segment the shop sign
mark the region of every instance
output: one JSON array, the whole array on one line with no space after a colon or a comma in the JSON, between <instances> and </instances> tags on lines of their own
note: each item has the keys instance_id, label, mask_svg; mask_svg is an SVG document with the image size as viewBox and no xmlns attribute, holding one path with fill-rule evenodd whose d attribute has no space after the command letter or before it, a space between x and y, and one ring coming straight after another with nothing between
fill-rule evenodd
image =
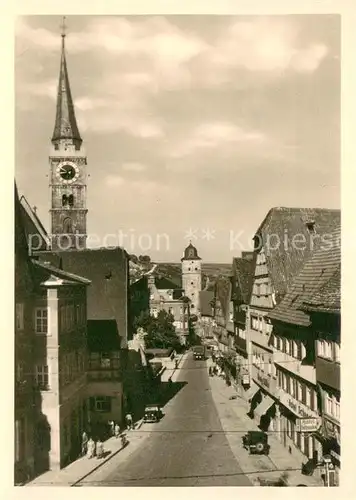
<instances>
[{"instance_id":1,"label":"shop sign","mask_svg":"<svg viewBox=\"0 0 356 500\"><path fill-rule=\"evenodd\" d=\"M319 418L319 415L314 411L310 409L302 403L296 400L280 388L277 393L277 397L281 403L294 413L294 414L300 418L308 418L306 419L315 418Z\"/></svg>"},{"instance_id":2,"label":"shop sign","mask_svg":"<svg viewBox=\"0 0 356 500\"><path fill-rule=\"evenodd\" d=\"M319 418L301 418L296 421L298 433L299 432L315 432L320 428L321 424L321 419Z\"/></svg>"}]
</instances>

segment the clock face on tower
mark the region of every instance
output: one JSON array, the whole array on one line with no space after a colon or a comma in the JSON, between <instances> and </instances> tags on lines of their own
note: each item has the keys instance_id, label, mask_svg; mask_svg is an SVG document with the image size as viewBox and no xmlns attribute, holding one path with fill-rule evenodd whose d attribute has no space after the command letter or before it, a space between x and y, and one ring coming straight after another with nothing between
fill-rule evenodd
<instances>
[{"instance_id":1,"label":"clock face on tower","mask_svg":"<svg viewBox=\"0 0 356 500\"><path fill-rule=\"evenodd\" d=\"M74 182L78 179L79 175L79 170L76 164L71 162L64 162L59 164L56 170L56 174L59 179L65 184L69 184Z\"/></svg>"}]
</instances>

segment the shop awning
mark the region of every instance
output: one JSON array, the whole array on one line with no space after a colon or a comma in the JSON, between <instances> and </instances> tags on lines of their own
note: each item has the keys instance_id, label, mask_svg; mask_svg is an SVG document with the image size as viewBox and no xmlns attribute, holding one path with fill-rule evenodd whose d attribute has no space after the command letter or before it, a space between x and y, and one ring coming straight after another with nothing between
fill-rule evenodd
<instances>
[{"instance_id":1,"label":"shop awning","mask_svg":"<svg viewBox=\"0 0 356 500\"><path fill-rule=\"evenodd\" d=\"M270 397L267 395L257 407L254 411L254 413L260 416L260 417L266 413L270 407L274 404L274 400Z\"/></svg>"},{"instance_id":2,"label":"shop awning","mask_svg":"<svg viewBox=\"0 0 356 500\"><path fill-rule=\"evenodd\" d=\"M255 395L260 389L260 387L256 384L253 381L250 387L246 392L245 395L247 399L248 400L252 399Z\"/></svg>"}]
</instances>

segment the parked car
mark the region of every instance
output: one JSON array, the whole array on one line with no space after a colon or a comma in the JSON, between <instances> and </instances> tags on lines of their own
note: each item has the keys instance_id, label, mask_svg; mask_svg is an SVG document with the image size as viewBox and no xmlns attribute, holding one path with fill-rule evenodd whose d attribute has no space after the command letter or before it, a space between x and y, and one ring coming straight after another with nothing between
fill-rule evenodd
<instances>
[{"instance_id":1,"label":"parked car","mask_svg":"<svg viewBox=\"0 0 356 500\"><path fill-rule=\"evenodd\" d=\"M269 453L270 447L268 443L268 436L265 432L259 431L249 431L242 438L244 448L248 449L251 454L263 454L268 455Z\"/></svg>"},{"instance_id":2,"label":"parked car","mask_svg":"<svg viewBox=\"0 0 356 500\"><path fill-rule=\"evenodd\" d=\"M159 422L161 419L163 415L161 409L159 405L147 405L145 408L144 416L143 420L148 423L152 423Z\"/></svg>"}]
</instances>

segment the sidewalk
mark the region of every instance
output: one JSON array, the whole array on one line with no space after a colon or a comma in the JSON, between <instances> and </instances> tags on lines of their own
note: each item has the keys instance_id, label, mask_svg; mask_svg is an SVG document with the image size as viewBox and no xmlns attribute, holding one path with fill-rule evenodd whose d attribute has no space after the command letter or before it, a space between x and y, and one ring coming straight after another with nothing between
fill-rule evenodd
<instances>
[{"instance_id":1,"label":"sidewalk","mask_svg":"<svg viewBox=\"0 0 356 500\"><path fill-rule=\"evenodd\" d=\"M235 457L244 472L249 473L248 476L255 486L260 486L258 478L270 480L278 479L281 475L283 471L288 471L288 486L296 486L300 484L317 487L323 485L320 479L316 477L302 475L300 471L301 465L299 460L294 456L289 454L287 449L280 442L273 433L269 433L269 444L271 445L269 456L261 455L250 455L248 451L242 447L242 438L243 434L250 430L259 430L257 423L249 418L246 414L249 408L247 402L240 397L233 400L229 400L229 396L236 395L236 390L232 387L228 387L222 378L218 377L209 377L212 394L220 419L222 426Z\"/></svg>"},{"instance_id":2,"label":"sidewalk","mask_svg":"<svg viewBox=\"0 0 356 500\"><path fill-rule=\"evenodd\" d=\"M142 440L146 438L148 433L135 435L135 430L130 431L125 431L129 444L122 448L121 439L113 437L104 442L104 447L105 457L101 459L82 457L73 462L66 467L60 470L46 472L25 485L26 486L73 486L101 467L119 453L126 456L130 454L141 444ZM139 421L136 425L136 430L141 427L143 421Z\"/></svg>"},{"instance_id":3,"label":"sidewalk","mask_svg":"<svg viewBox=\"0 0 356 500\"><path fill-rule=\"evenodd\" d=\"M177 360L173 360L169 359L165 362L165 370L162 374L162 379L161 377L162 382L167 382L170 377L173 383L177 378L179 374L181 367L188 356L189 355L189 351L180 355L176 358L178 361L178 368L176 368L175 361Z\"/></svg>"}]
</instances>

